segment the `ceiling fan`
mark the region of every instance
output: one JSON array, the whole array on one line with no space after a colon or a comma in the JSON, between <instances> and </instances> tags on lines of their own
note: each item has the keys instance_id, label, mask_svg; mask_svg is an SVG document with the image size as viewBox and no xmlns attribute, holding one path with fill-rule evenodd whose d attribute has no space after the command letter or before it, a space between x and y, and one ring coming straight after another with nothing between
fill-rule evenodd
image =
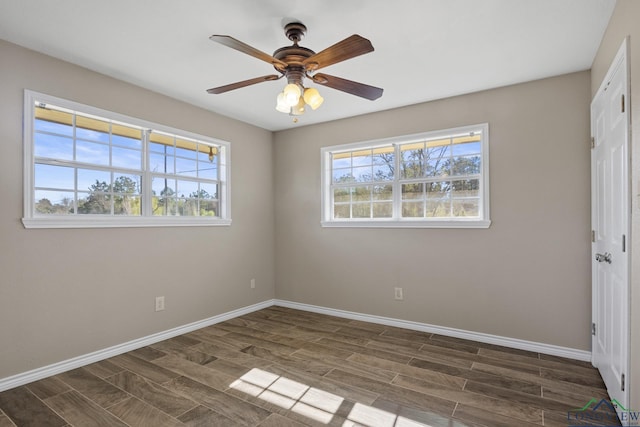
<instances>
[{"instance_id":1,"label":"ceiling fan","mask_svg":"<svg viewBox=\"0 0 640 427\"><path fill-rule=\"evenodd\" d=\"M270 55L259 50L227 35L211 35L211 40L259 59L272 65L279 74L271 74L206 90L211 94L219 94L244 87L263 82L277 80L285 76L288 83L278 96L276 110L296 116L304 113L305 105L309 105L314 110L322 104L323 100L316 88L305 88L303 84L305 77L318 84L374 101L383 95L383 89L322 73L316 73L319 69L371 52L375 49L369 40L355 34L317 53L298 44L306 32L306 26L298 22L292 22L284 26L285 36L294 43L293 45L280 48Z\"/></svg>"}]
</instances>

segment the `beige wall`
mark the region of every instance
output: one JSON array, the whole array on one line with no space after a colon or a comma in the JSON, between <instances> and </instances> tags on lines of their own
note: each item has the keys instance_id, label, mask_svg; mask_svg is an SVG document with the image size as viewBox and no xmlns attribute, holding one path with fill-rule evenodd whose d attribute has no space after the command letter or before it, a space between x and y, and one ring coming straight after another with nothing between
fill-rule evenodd
<instances>
[{"instance_id":1,"label":"beige wall","mask_svg":"<svg viewBox=\"0 0 640 427\"><path fill-rule=\"evenodd\" d=\"M631 190L632 198L630 255L631 259L631 354L630 361L631 365L630 378L630 407L637 410L640 406L640 364L638 360L640 353L640 200L640 24L640 2L629 0L618 0L606 32L592 66L591 92L595 95L624 38L629 36L629 51L631 102L631 131L632 135L630 152L632 161L631 174Z\"/></svg>"},{"instance_id":2,"label":"beige wall","mask_svg":"<svg viewBox=\"0 0 640 427\"><path fill-rule=\"evenodd\" d=\"M238 122L40 54L0 41L0 246L0 379L23 372L273 298L274 292L274 234L272 136L270 132ZM25 230L22 225L22 124L24 87L37 91L190 131L230 141L232 162L232 225L228 227ZM154 313L154 296L166 296L166 311ZM250 278L257 278L257 289L250 290Z\"/></svg>"},{"instance_id":3,"label":"beige wall","mask_svg":"<svg viewBox=\"0 0 640 427\"><path fill-rule=\"evenodd\" d=\"M276 296L287 300L504 336L585 350L590 350L590 204L589 95L590 75L588 71L297 129L275 133L276 239ZM320 227L320 147L473 124L489 122L492 226L487 230L425 229L368 229L324 228ZM393 301L394 286L404 287L405 301Z\"/></svg>"}]
</instances>

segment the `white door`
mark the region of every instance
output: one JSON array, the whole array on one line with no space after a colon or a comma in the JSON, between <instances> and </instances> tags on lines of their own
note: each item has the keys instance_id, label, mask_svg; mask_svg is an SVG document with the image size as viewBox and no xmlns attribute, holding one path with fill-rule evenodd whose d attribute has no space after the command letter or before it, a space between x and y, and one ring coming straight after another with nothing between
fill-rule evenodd
<instances>
[{"instance_id":1,"label":"white door","mask_svg":"<svg viewBox=\"0 0 640 427\"><path fill-rule=\"evenodd\" d=\"M628 409L628 387L629 305L628 241L629 229L629 110L627 44L625 40L591 105L592 149L591 157L592 187L592 316L592 362L599 370L607 387L610 397Z\"/></svg>"}]
</instances>

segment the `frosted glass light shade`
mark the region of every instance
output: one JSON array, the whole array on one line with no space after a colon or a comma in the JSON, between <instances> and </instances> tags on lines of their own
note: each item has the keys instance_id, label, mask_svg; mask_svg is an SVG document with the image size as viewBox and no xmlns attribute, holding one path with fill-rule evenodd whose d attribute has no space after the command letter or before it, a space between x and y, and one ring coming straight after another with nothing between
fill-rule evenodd
<instances>
[{"instance_id":1,"label":"frosted glass light shade","mask_svg":"<svg viewBox=\"0 0 640 427\"><path fill-rule=\"evenodd\" d=\"M285 101L285 97L283 92L282 92L278 94L277 99L276 110L280 112L286 113L290 113L291 108Z\"/></svg>"},{"instance_id":2,"label":"frosted glass light shade","mask_svg":"<svg viewBox=\"0 0 640 427\"><path fill-rule=\"evenodd\" d=\"M314 110L315 110L323 103L324 99L319 93L317 89L312 88L305 89L303 97L305 102Z\"/></svg>"},{"instance_id":3,"label":"frosted glass light shade","mask_svg":"<svg viewBox=\"0 0 640 427\"><path fill-rule=\"evenodd\" d=\"M284 100L287 105L291 107L295 106L299 101L300 97L302 93L300 87L296 84L291 83L286 85L283 92L284 96Z\"/></svg>"},{"instance_id":4,"label":"frosted glass light shade","mask_svg":"<svg viewBox=\"0 0 640 427\"><path fill-rule=\"evenodd\" d=\"M290 114L294 116L298 116L304 114L305 110L305 102L304 100L301 96L298 103L295 106L291 107L291 112Z\"/></svg>"}]
</instances>

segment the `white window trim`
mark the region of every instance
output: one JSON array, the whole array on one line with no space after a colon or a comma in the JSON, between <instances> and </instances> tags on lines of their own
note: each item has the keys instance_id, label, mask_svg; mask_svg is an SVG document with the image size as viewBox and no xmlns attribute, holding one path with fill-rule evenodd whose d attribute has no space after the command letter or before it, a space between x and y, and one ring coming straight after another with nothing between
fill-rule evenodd
<instances>
[{"instance_id":1,"label":"white window trim","mask_svg":"<svg viewBox=\"0 0 640 427\"><path fill-rule=\"evenodd\" d=\"M487 122L482 124L472 125L389 138L331 146L321 148L321 227L364 228L478 228L485 229L490 227L489 156L489 127ZM408 143L428 139L434 139L460 133L470 132L482 128L483 135L482 142L482 168L480 192L479 198L481 205L482 219L456 218L436 219L414 218L389 218L332 220L331 185L332 178L330 156L331 152L347 151ZM399 204L398 180L394 180L394 204Z\"/></svg>"},{"instance_id":2,"label":"white window trim","mask_svg":"<svg viewBox=\"0 0 640 427\"><path fill-rule=\"evenodd\" d=\"M23 215L22 222L25 228L113 228L136 227L172 227L195 226L230 226L232 222L231 217L230 164L230 143L225 141L174 128L56 97L25 89L24 94L24 128L23 133L24 162ZM220 213L220 218L202 217L164 216L123 216L87 215L59 216L42 216L34 215L34 159L33 155L34 133L34 105L36 100L72 110L113 120L209 143L219 146L225 160L220 166L220 187L219 191ZM148 174L145 169L142 174ZM142 155L147 155L145 150Z\"/></svg>"}]
</instances>

